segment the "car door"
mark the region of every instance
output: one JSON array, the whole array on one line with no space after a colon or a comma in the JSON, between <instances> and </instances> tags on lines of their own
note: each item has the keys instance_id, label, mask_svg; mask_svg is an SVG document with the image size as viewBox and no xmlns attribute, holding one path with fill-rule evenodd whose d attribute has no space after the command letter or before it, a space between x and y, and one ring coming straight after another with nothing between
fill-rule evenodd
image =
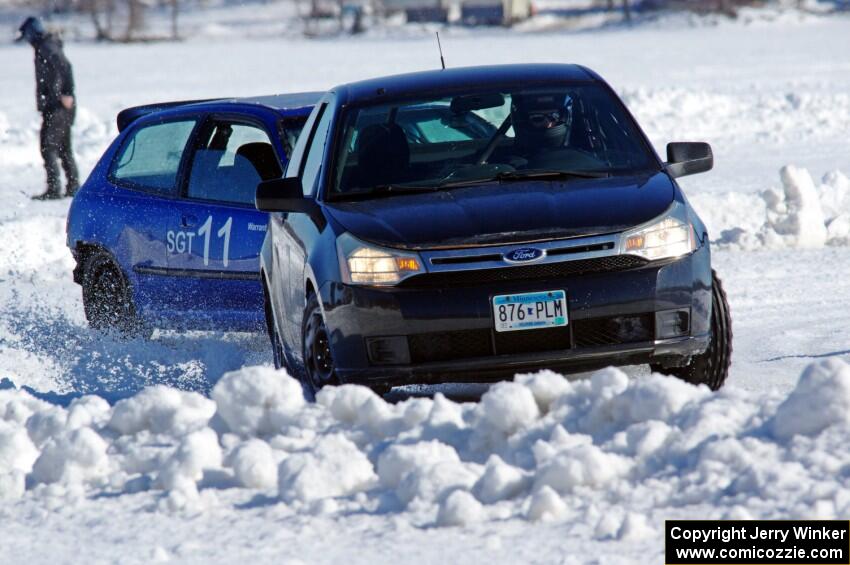
<instances>
[{"instance_id":1,"label":"car door","mask_svg":"<svg viewBox=\"0 0 850 565\"><path fill-rule=\"evenodd\" d=\"M279 270L275 274L271 289L281 300L283 323L279 326L287 342L296 346L301 343L301 326L305 300L305 266L306 260L305 237L313 228L310 220L303 214L272 213L270 217L269 224L272 231L272 243L275 262ZM301 178L305 196L315 197L315 189L320 173L330 126L333 117L328 104L324 102L310 117L293 151L292 158L286 170L286 176L297 176Z\"/></svg>"},{"instance_id":2,"label":"car door","mask_svg":"<svg viewBox=\"0 0 850 565\"><path fill-rule=\"evenodd\" d=\"M282 176L281 162L265 129L259 124L231 119L211 118L203 127L192 155L185 190L173 212L168 238L168 266L172 275L182 279L181 290L186 326L198 328L244 330L260 329L263 320L262 293L259 277L259 252L267 229L268 215L254 209L254 197L258 182Z\"/></svg>"},{"instance_id":3,"label":"car door","mask_svg":"<svg viewBox=\"0 0 850 565\"><path fill-rule=\"evenodd\" d=\"M110 212L97 220L114 225L117 236L112 249L131 282L135 303L145 317L154 320L174 307L174 295L170 290L171 281L168 273L167 246L168 224L178 192L179 179L185 166L186 148L199 121L194 117L185 117L140 124L129 132L115 156L108 174L109 182L118 189L116 198L110 200Z\"/></svg>"}]
</instances>

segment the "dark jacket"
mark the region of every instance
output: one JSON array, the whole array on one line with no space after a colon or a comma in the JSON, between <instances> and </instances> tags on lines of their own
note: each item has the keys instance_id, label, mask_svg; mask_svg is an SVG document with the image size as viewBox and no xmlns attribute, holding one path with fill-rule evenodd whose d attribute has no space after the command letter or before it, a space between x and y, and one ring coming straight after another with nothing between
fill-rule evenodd
<instances>
[{"instance_id":1,"label":"dark jacket","mask_svg":"<svg viewBox=\"0 0 850 565\"><path fill-rule=\"evenodd\" d=\"M37 105L39 112L50 113L62 107L61 102L61 95L74 96L74 84L72 68L62 49L61 40L53 35L47 35L35 44L35 64Z\"/></svg>"}]
</instances>

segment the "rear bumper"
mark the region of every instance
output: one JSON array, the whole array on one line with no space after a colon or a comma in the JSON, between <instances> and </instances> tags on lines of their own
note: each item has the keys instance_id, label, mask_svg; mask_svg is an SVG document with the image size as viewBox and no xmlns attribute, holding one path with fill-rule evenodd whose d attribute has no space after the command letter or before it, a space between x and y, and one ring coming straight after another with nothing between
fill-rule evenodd
<instances>
[{"instance_id":1,"label":"rear bumper","mask_svg":"<svg viewBox=\"0 0 850 565\"><path fill-rule=\"evenodd\" d=\"M414 285L382 289L327 283L320 290L337 373L342 382L400 384L498 380L522 372L551 369L568 373L610 366L650 363L679 366L708 347L711 297L711 275L709 249L705 245L692 254L676 261L611 272L580 274L551 279L520 280L427 287ZM560 333L549 330L532 330L497 334L494 330L491 301L494 295L565 289L567 294L569 325ZM678 312L689 321L683 331L670 335L660 327L668 312ZM398 351L388 359L378 359L373 345L379 339Z\"/></svg>"}]
</instances>

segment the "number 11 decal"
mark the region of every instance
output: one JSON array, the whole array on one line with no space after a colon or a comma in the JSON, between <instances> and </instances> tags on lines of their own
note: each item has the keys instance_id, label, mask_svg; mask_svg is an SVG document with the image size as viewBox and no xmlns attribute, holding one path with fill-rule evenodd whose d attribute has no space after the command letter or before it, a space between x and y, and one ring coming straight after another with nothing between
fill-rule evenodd
<instances>
[{"instance_id":1,"label":"number 11 decal","mask_svg":"<svg viewBox=\"0 0 850 565\"><path fill-rule=\"evenodd\" d=\"M218 237L224 239L223 252L223 266L228 268L229 260L229 247L232 222L232 217L228 217L227 221L217 232ZM204 266L209 266L209 253L211 234L212 223L213 219L211 214L199 229L197 233L204 236L204 245L203 260Z\"/></svg>"},{"instance_id":2,"label":"number 11 decal","mask_svg":"<svg viewBox=\"0 0 850 565\"><path fill-rule=\"evenodd\" d=\"M232 222L232 217L229 217L223 226L218 230L217 235L224 238L223 253L223 266L228 268L229 256L229 247L230 237Z\"/></svg>"}]
</instances>

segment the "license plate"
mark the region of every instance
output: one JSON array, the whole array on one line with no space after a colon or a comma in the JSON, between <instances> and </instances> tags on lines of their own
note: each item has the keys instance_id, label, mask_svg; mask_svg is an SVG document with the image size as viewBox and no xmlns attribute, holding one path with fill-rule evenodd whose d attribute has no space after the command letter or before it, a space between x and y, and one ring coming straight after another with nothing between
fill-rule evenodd
<instances>
[{"instance_id":1,"label":"license plate","mask_svg":"<svg viewBox=\"0 0 850 565\"><path fill-rule=\"evenodd\" d=\"M524 330L566 326L568 322L566 295L564 290L549 291L508 295L498 295L493 298L493 309L496 331L500 332Z\"/></svg>"}]
</instances>

